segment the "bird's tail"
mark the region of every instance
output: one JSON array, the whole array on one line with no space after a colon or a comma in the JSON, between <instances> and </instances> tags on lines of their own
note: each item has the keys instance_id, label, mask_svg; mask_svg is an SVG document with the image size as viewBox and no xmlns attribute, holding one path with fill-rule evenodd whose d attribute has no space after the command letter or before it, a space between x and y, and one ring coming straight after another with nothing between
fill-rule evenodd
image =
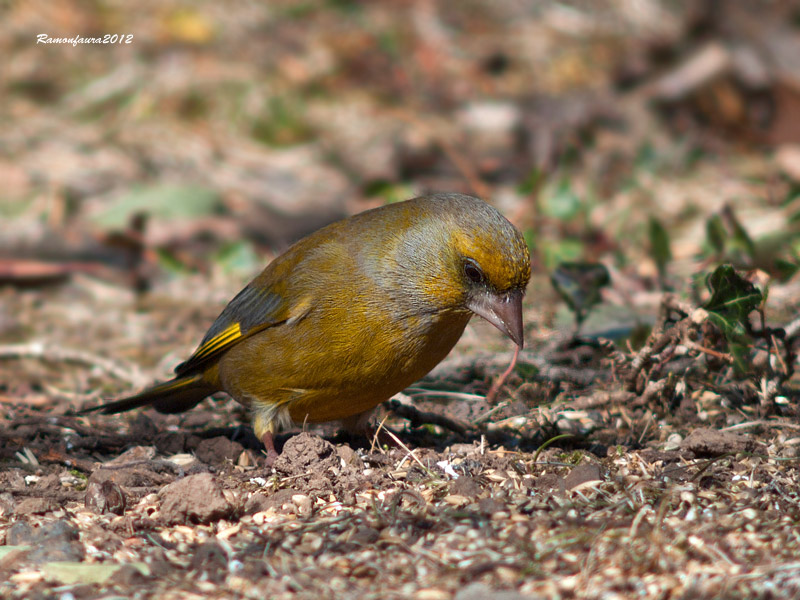
<instances>
[{"instance_id":1,"label":"bird's tail","mask_svg":"<svg viewBox=\"0 0 800 600\"><path fill-rule=\"evenodd\" d=\"M82 410L79 414L84 414L92 412L100 412L104 414L112 414L124 412L148 405L152 405L158 412L169 414L183 412L192 408L205 398L216 390L204 381L201 374L192 374L173 379L146 389L140 393L132 396L91 408Z\"/></svg>"}]
</instances>

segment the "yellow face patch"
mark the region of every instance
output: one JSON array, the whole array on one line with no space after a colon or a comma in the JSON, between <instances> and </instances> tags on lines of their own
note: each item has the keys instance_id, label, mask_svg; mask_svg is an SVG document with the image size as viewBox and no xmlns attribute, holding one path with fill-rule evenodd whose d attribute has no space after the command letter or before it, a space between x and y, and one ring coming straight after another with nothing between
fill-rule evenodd
<instances>
[{"instance_id":1,"label":"yellow face patch","mask_svg":"<svg viewBox=\"0 0 800 600\"><path fill-rule=\"evenodd\" d=\"M494 245L492 237L473 235L467 235L460 233L454 236L455 248L461 256L471 258L480 266L489 284L498 291L524 288L530 277L530 256L527 246L521 236L517 235L512 238L503 240L504 244L500 245Z\"/></svg>"}]
</instances>

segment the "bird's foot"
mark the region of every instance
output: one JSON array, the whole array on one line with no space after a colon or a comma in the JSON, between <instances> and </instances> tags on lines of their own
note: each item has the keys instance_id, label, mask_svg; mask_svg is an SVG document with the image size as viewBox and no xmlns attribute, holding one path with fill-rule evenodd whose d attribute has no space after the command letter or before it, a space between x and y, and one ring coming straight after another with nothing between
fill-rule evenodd
<instances>
[{"instance_id":1,"label":"bird's foot","mask_svg":"<svg viewBox=\"0 0 800 600\"><path fill-rule=\"evenodd\" d=\"M271 468L279 455L275 448L274 444L274 440L272 432L267 432L262 435L261 440L265 448L266 452L266 466Z\"/></svg>"}]
</instances>

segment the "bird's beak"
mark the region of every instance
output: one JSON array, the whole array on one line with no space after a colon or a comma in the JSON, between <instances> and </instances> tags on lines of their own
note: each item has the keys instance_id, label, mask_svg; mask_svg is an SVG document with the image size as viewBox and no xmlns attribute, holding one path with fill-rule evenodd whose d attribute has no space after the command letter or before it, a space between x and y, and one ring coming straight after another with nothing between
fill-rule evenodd
<instances>
[{"instance_id":1,"label":"bird's beak","mask_svg":"<svg viewBox=\"0 0 800 600\"><path fill-rule=\"evenodd\" d=\"M523 291L519 290L501 294L483 294L467 302L467 307L473 312L486 320L514 341L521 349L524 345L523 334L522 303Z\"/></svg>"}]
</instances>

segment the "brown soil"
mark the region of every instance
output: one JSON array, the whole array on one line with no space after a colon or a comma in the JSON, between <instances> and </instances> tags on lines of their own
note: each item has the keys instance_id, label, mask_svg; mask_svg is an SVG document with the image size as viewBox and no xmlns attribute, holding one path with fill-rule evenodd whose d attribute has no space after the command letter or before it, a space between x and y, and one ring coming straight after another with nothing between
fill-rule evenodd
<instances>
[{"instance_id":1,"label":"brown soil","mask_svg":"<svg viewBox=\"0 0 800 600\"><path fill-rule=\"evenodd\" d=\"M189 413L176 431L174 418L147 411L132 416L81 418L7 406L0 421L0 538L5 544L0 560L0 594L10 597L45 597L59 589L81 599L103 594L181 597L223 594L227 597L357 597L474 598L493 590L513 590L508 597L594 597L606 592L626 596L646 589L649 597L760 595L770 584L794 595L800 590L783 566L796 554L798 509L795 424L781 419L744 422L726 430L701 428L678 417L606 402L581 417L612 444L597 442L591 434L561 441L538 453L525 450L534 441L507 431L508 447L462 438L439 427L409 428L396 418L391 421L401 442L414 449L372 447L365 439L343 443L308 432L278 438L283 452L270 469L249 429L234 427L239 413L230 402L208 400L199 415ZM453 405L470 401L451 400L446 414L459 413ZM223 435L209 424L230 426ZM601 432L618 426L617 436ZM646 434L659 429L659 440Z\"/></svg>"}]
</instances>

